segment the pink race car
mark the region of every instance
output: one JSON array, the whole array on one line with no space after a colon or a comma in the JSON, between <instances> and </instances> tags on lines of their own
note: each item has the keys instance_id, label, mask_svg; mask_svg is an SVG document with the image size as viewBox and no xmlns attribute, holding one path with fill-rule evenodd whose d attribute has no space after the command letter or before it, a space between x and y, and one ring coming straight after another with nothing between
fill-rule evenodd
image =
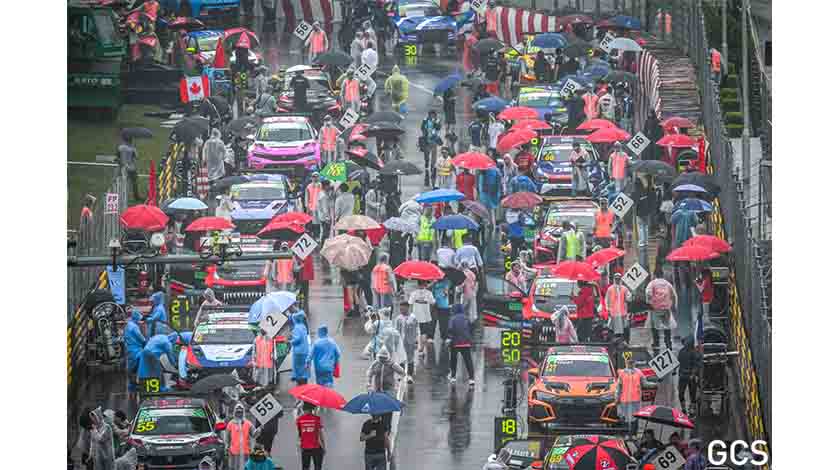
<instances>
[{"instance_id":1,"label":"pink race car","mask_svg":"<svg viewBox=\"0 0 840 470\"><path fill-rule=\"evenodd\" d=\"M288 172L305 174L319 166L320 162L320 149L317 143L317 132L310 124L308 118L301 116L266 117L255 135L255 140L248 150L247 162L249 168L259 170L277 170Z\"/></svg>"}]
</instances>

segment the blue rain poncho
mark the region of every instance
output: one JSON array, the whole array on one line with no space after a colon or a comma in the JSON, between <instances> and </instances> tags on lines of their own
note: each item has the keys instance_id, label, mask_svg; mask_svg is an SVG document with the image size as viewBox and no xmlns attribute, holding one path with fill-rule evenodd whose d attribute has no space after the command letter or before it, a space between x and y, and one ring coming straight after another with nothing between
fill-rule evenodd
<instances>
[{"instance_id":1,"label":"blue rain poncho","mask_svg":"<svg viewBox=\"0 0 840 470\"><path fill-rule=\"evenodd\" d=\"M294 380L308 380L310 373L309 369L310 349L310 344L307 327L305 321L305 314L299 311L292 315L293 326L291 335L292 357L293 362L292 367L292 374L291 378Z\"/></svg>"},{"instance_id":2,"label":"blue rain poncho","mask_svg":"<svg viewBox=\"0 0 840 470\"><path fill-rule=\"evenodd\" d=\"M129 320L126 325L123 338L126 353L127 367L130 374L136 372L139 362L141 352L146 344L146 339L140 330L139 323L142 319L142 315L137 309L133 309Z\"/></svg>"},{"instance_id":3,"label":"blue rain poncho","mask_svg":"<svg viewBox=\"0 0 840 470\"><path fill-rule=\"evenodd\" d=\"M152 306L152 310L151 314L147 320L148 330L150 338L160 333L165 333L169 331L167 326L168 318L164 302L164 296L163 292L156 292L151 296Z\"/></svg>"},{"instance_id":4,"label":"blue rain poncho","mask_svg":"<svg viewBox=\"0 0 840 470\"><path fill-rule=\"evenodd\" d=\"M161 355L166 354L172 364L177 364L178 360L174 353L173 347L168 336L160 334L150 338L141 352L140 357L138 371L138 379L142 380L146 378L162 378L162 369L160 359ZM161 391L166 391L162 384Z\"/></svg>"},{"instance_id":5,"label":"blue rain poncho","mask_svg":"<svg viewBox=\"0 0 840 470\"><path fill-rule=\"evenodd\" d=\"M318 338L314 343L312 347L312 361L315 372L316 383L325 386L332 387L334 382L333 374L336 366L339 362L341 354L340 350L334 339L328 336L328 329L326 325L321 325L318 330Z\"/></svg>"}]
</instances>

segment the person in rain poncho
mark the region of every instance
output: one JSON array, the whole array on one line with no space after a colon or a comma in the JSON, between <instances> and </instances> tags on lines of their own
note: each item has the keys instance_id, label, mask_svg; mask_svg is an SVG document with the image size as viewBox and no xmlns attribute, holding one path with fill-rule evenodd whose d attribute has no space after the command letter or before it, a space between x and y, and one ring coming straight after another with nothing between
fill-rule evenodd
<instances>
[{"instance_id":1,"label":"person in rain poncho","mask_svg":"<svg viewBox=\"0 0 840 470\"><path fill-rule=\"evenodd\" d=\"M292 378L299 385L307 384L310 374L310 342L308 330L305 324L305 314L302 312L296 312L291 317L293 325L291 337L292 355Z\"/></svg>"},{"instance_id":2,"label":"person in rain poncho","mask_svg":"<svg viewBox=\"0 0 840 470\"><path fill-rule=\"evenodd\" d=\"M225 176L225 172L224 159L226 151L225 145L221 138L221 132L214 128L211 132L210 138L204 143L203 150L203 158L208 170L208 179L211 183Z\"/></svg>"},{"instance_id":3,"label":"person in rain poncho","mask_svg":"<svg viewBox=\"0 0 840 470\"><path fill-rule=\"evenodd\" d=\"M115 457L113 435L113 430L104 416L100 406L90 413L90 417L92 424L92 428L90 434L90 457L93 464L93 470L113 470Z\"/></svg>"},{"instance_id":4,"label":"person in rain poncho","mask_svg":"<svg viewBox=\"0 0 840 470\"><path fill-rule=\"evenodd\" d=\"M255 86L255 95L257 99L264 94L269 92L269 80L267 75L268 71L267 67L263 65L257 68L257 75L254 80Z\"/></svg>"},{"instance_id":5,"label":"person in rain poncho","mask_svg":"<svg viewBox=\"0 0 840 470\"><path fill-rule=\"evenodd\" d=\"M328 387L333 387L335 378L339 370L341 352L335 340L328 335L328 327L323 323L318 329L318 338L314 343L312 347L312 362L314 367L316 384Z\"/></svg>"},{"instance_id":6,"label":"person in rain poncho","mask_svg":"<svg viewBox=\"0 0 840 470\"><path fill-rule=\"evenodd\" d=\"M419 330L419 324L416 317L409 309L407 302L403 302L400 306L400 314L395 321L395 327L401 338L403 348L406 354L405 362L400 365L404 367L407 362L407 383L413 384L415 350L417 349L417 341Z\"/></svg>"},{"instance_id":7,"label":"person in rain poncho","mask_svg":"<svg viewBox=\"0 0 840 470\"><path fill-rule=\"evenodd\" d=\"M229 221L232 219L231 215L235 208L230 194L226 192L226 193L216 196L217 204L215 211L215 216L223 218Z\"/></svg>"},{"instance_id":8,"label":"person in rain poncho","mask_svg":"<svg viewBox=\"0 0 840 470\"><path fill-rule=\"evenodd\" d=\"M499 137L505 130L505 126L500 120L496 120L492 114L490 116L490 123L488 127L488 153L491 158L498 158L498 153L496 149Z\"/></svg>"},{"instance_id":9,"label":"person in rain poncho","mask_svg":"<svg viewBox=\"0 0 840 470\"><path fill-rule=\"evenodd\" d=\"M168 390L163 382L161 360L161 356L166 354L171 364L177 364L178 360L174 353L173 346L168 336L163 334L159 334L149 338L141 353L138 369L137 376L142 385L144 379L159 379L159 390L148 390L151 392L163 392Z\"/></svg>"},{"instance_id":10,"label":"person in rain poncho","mask_svg":"<svg viewBox=\"0 0 840 470\"><path fill-rule=\"evenodd\" d=\"M361 57L361 62L370 66L374 70L376 70L378 66L378 54L376 50L374 42L370 41L365 43L365 48L362 52Z\"/></svg>"},{"instance_id":11,"label":"person in rain poncho","mask_svg":"<svg viewBox=\"0 0 840 470\"><path fill-rule=\"evenodd\" d=\"M140 311L136 309L132 309L131 316L125 327L123 336L124 346L126 353L127 369L129 376L136 374L138 367L142 350L146 344L146 339L140 329L139 322L142 321L142 315ZM129 391L134 391L135 385L134 380L129 380Z\"/></svg>"},{"instance_id":12,"label":"person in rain poncho","mask_svg":"<svg viewBox=\"0 0 840 470\"><path fill-rule=\"evenodd\" d=\"M206 288L203 293L202 296L204 300L198 310L196 317L196 324L204 320L203 316L206 310L215 307L223 306L223 302L216 298L214 290L210 288Z\"/></svg>"},{"instance_id":13,"label":"person in rain poncho","mask_svg":"<svg viewBox=\"0 0 840 470\"><path fill-rule=\"evenodd\" d=\"M254 111L257 116L262 117L271 115L277 112L277 103L276 98L270 91L258 96L254 105Z\"/></svg>"},{"instance_id":14,"label":"person in rain poncho","mask_svg":"<svg viewBox=\"0 0 840 470\"><path fill-rule=\"evenodd\" d=\"M350 54L354 61L354 64L357 66L361 65L361 59L362 53L365 48L365 44L363 35L363 31L357 31L353 40L350 46Z\"/></svg>"},{"instance_id":15,"label":"person in rain poncho","mask_svg":"<svg viewBox=\"0 0 840 470\"><path fill-rule=\"evenodd\" d=\"M649 313L645 322L645 327L650 329L653 341L652 346L655 355L660 351L660 332L662 332L666 348L672 350L671 337L671 330L677 326L672 312L678 301L677 293L672 284L665 279L661 266L657 266L652 280L645 289L646 302L654 309Z\"/></svg>"},{"instance_id":16,"label":"person in rain poncho","mask_svg":"<svg viewBox=\"0 0 840 470\"><path fill-rule=\"evenodd\" d=\"M371 277L373 298L373 304L376 309L389 308L393 305L393 296L397 288L396 278L389 263L389 256L386 252L379 255L378 264L373 268Z\"/></svg>"},{"instance_id":17,"label":"person in rain poncho","mask_svg":"<svg viewBox=\"0 0 840 470\"><path fill-rule=\"evenodd\" d=\"M577 334L574 326L569 317L569 312L567 306L563 306L551 315L551 319L554 325L555 331L555 339L558 344L574 344L578 342Z\"/></svg>"},{"instance_id":18,"label":"person in rain poncho","mask_svg":"<svg viewBox=\"0 0 840 470\"><path fill-rule=\"evenodd\" d=\"M252 422L245 417L245 408L241 403L237 403L234 408L234 416L227 424L225 436L225 443L229 460L227 470L244 470L246 462L250 453L251 445L251 440L259 435L261 431L260 427L255 427Z\"/></svg>"},{"instance_id":19,"label":"person in rain poncho","mask_svg":"<svg viewBox=\"0 0 840 470\"><path fill-rule=\"evenodd\" d=\"M392 360L391 355L386 347L382 346L377 353L376 360L370 366L367 371L367 382L369 391L386 393L396 399L396 381L395 374L401 376L405 376L405 370ZM390 431L392 413L383 414L386 430Z\"/></svg>"},{"instance_id":20,"label":"person in rain poncho","mask_svg":"<svg viewBox=\"0 0 840 470\"><path fill-rule=\"evenodd\" d=\"M378 351L381 347L385 347L392 356L398 351L400 340L399 333L392 325L392 321L381 316L387 314L390 309L385 309L378 311L369 306L366 313L367 320L364 326L365 332L373 336L363 352L363 356L367 358L372 357L374 351Z\"/></svg>"},{"instance_id":21,"label":"person in rain poncho","mask_svg":"<svg viewBox=\"0 0 840 470\"><path fill-rule=\"evenodd\" d=\"M268 336L267 332L261 329L259 335L255 338L253 349L254 353L253 358L253 377L255 382L261 386L267 386L274 381L274 341L272 337Z\"/></svg>"},{"instance_id":22,"label":"person in rain poncho","mask_svg":"<svg viewBox=\"0 0 840 470\"><path fill-rule=\"evenodd\" d=\"M380 222L383 220L383 216L385 212L384 208L385 198L384 194L377 188L371 187L365 195L365 215L375 220Z\"/></svg>"},{"instance_id":23,"label":"person in rain poncho","mask_svg":"<svg viewBox=\"0 0 840 470\"><path fill-rule=\"evenodd\" d=\"M478 177L479 200L488 210L490 214L490 221L491 227L495 227L496 223L496 214L502 195L502 176L500 172L497 168L493 167L479 172Z\"/></svg>"},{"instance_id":24,"label":"person in rain poncho","mask_svg":"<svg viewBox=\"0 0 840 470\"><path fill-rule=\"evenodd\" d=\"M392 72L385 82L384 87L385 93L390 96L392 105L394 110L402 114L407 113L406 104L409 93L409 83L406 77L401 74L399 66L395 64L392 69Z\"/></svg>"},{"instance_id":25,"label":"person in rain poncho","mask_svg":"<svg viewBox=\"0 0 840 470\"><path fill-rule=\"evenodd\" d=\"M416 196L408 200L399 207L399 217L412 224L419 225L419 221L422 214L422 206L416 200Z\"/></svg>"},{"instance_id":26,"label":"person in rain poncho","mask_svg":"<svg viewBox=\"0 0 840 470\"><path fill-rule=\"evenodd\" d=\"M151 337L161 333L168 333L168 317L166 311L163 292L154 292L150 298L152 302L152 310L150 315L146 320L148 336Z\"/></svg>"}]
</instances>

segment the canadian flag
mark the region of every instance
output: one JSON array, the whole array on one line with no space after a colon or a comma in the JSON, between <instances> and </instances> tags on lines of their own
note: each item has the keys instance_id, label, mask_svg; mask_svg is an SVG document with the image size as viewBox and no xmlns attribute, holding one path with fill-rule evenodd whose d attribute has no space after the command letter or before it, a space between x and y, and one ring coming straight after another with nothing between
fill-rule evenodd
<instances>
[{"instance_id":1,"label":"canadian flag","mask_svg":"<svg viewBox=\"0 0 840 470\"><path fill-rule=\"evenodd\" d=\"M181 101L186 103L203 99L209 96L210 92L208 77L204 75L196 77L188 77L182 78L180 85L180 93Z\"/></svg>"}]
</instances>

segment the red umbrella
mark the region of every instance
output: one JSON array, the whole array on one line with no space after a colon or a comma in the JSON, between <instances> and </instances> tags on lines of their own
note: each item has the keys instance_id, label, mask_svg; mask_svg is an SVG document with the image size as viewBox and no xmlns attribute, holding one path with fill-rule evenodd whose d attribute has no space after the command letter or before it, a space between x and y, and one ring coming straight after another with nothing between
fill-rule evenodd
<instances>
[{"instance_id":1,"label":"red umbrella","mask_svg":"<svg viewBox=\"0 0 840 470\"><path fill-rule=\"evenodd\" d=\"M578 281L596 281L600 279L600 275L593 266L586 262L570 261L565 261L548 268L551 275L567 279Z\"/></svg>"},{"instance_id":2,"label":"red umbrella","mask_svg":"<svg viewBox=\"0 0 840 470\"><path fill-rule=\"evenodd\" d=\"M262 239L274 239L290 241L292 240L296 240L305 230L304 226L295 222L287 221L277 221L273 220L257 233L257 236Z\"/></svg>"},{"instance_id":3,"label":"red umbrella","mask_svg":"<svg viewBox=\"0 0 840 470\"><path fill-rule=\"evenodd\" d=\"M401 277L410 279L432 281L442 279L446 274L437 266L429 262L423 261L412 261L414 260L401 263L394 271L395 274Z\"/></svg>"},{"instance_id":4,"label":"red umbrella","mask_svg":"<svg viewBox=\"0 0 840 470\"><path fill-rule=\"evenodd\" d=\"M152 35L147 35L149 36L144 36L139 39L139 43L153 48L157 46L158 42L158 40L156 36Z\"/></svg>"},{"instance_id":5,"label":"red umbrella","mask_svg":"<svg viewBox=\"0 0 840 470\"><path fill-rule=\"evenodd\" d=\"M133 230L141 230L151 232L160 231L164 229L169 219L158 207L150 205L140 204L126 209L120 216L120 222L125 228Z\"/></svg>"},{"instance_id":6,"label":"red umbrella","mask_svg":"<svg viewBox=\"0 0 840 470\"><path fill-rule=\"evenodd\" d=\"M254 32L246 28L242 27L238 27L230 29L224 31L224 39L227 40L232 37L237 36L238 37L237 41L241 40L241 34L243 33L247 35L251 44L255 45L259 45L259 40Z\"/></svg>"},{"instance_id":7,"label":"red umbrella","mask_svg":"<svg viewBox=\"0 0 840 470\"><path fill-rule=\"evenodd\" d=\"M510 129L515 130L524 129L536 131L541 130L549 130L553 129L551 125L544 121L533 119L528 119L517 122Z\"/></svg>"},{"instance_id":8,"label":"red umbrella","mask_svg":"<svg viewBox=\"0 0 840 470\"><path fill-rule=\"evenodd\" d=\"M347 402L345 398L333 389L331 388L316 384L304 384L292 388L288 392L295 398L302 401L319 407L337 409L342 409Z\"/></svg>"},{"instance_id":9,"label":"red umbrella","mask_svg":"<svg viewBox=\"0 0 840 470\"><path fill-rule=\"evenodd\" d=\"M666 258L669 261L675 262L678 261L690 261L688 262L704 261L716 258L720 256L719 253L707 247L694 245L695 246L683 246L672 251Z\"/></svg>"},{"instance_id":10,"label":"red umbrella","mask_svg":"<svg viewBox=\"0 0 840 470\"><path fill-rule=\"evenodd\" d=\"M587 121L576 128L579 130L593 130L613 128L617 127L614 123L608 120L604 119L594 119Z\"/></svg>"},{"instance_id":11,"label":"red umbrella","mask_svg":"<svg viewBox=\"0 0 840 470\"><path fill-rule=\"evenodd\" d=\"M617 439L603 439L593 435L593 438L575 440L562 457L570 470L584 470L623 469L634 460L629 454L626 447L622 441Z\"/></svg>"},{"instance_id":12,"label":"red umbrella","mask_svg":"<svg viewBox=\"0 0 840 470\"><path fill-rule=\"evenodd\" d=\"M496 163L488 155L478 152L468 152L459 154L452 160L452 164L457 167L478 170L485 170L496 167Z\"/></svg>"},{"instance_id":13,"label":"red umbrella","mask_svg":"<svg viewBox=\"0 0 840 470\"><path fill-rule=\"evenodd\" d=\"M504 153L515 147L525 144L538 137L537 133L531 130L523 129L519 129L507 133L497 142L497 149L500 153Z\"/></svg>"},{"instance_id":14,"label":"red umbrella","mask_svg":"<svg viewBox=\"0 0 840 470\"><path fill-rule=\"evenodd\" d=\"M235 228L234 224L225 218L212 216L204 216L206 217L201 217L192 222L186 229L187 232L220 231Z\"/></svg>"},{"instance_id":15,"label":"red umbrella","mask_svg":"<svg viewBox=\"0 0 840 470\"><path fill-rule=\"evenodd\" d=\"M656 144L660 146L669 146L675 148L690 148L697 145L697 141L693 138L684 134L670 134L658 140Z\"/></svg>"},{"instance_id":16,"label":"red umbrella","mask_svg":"<svg viewBox=\"0 0 840 470\"><path fill-rule=\"evenodd\" d=\"M280 222L291 222L302 225L305 225L313 221L313 217L305 213L301 212L294 211L292 212L288 212L275 216L269 223Z\"/></svg>"},{"instance_id":17,"label":"red umbrella","mask_svg":"<svg viewBox=\"0 0 840 470\"><path fill-rule=\"evenodd\" d=\"M225 52L224 45L224 41L220 37L217 42L213 65L214 68L227 68L227 58Z\"/></svg>"},{"instance_id":18,"label":"red umbrella","mask_svg":"<svg viewBox=\"0 0 840 470\"><path fill-rule=\"evenodd\" d=\"M650 405L642 408L632 416L655 423L662 424L674 427L693 429L695 424L683 413L675 408L657 405Z\"/></svg>"},{"instance_id":19,"label":"red umbrella","mask_svg":"<svg viewBox=\"0 0 840 470\"><path fill-rule=\"evenodd\" d=\"M497 119L502 120L536 119L539 119L539 113L535 109L522 106L515 106L503 110L497 115Z\"/></svg>"},{"instance_id":20,"label":"red umbrella","mask_svg":"<svg viewBox=\"0 0 840 470\"><path fill-rule=\"evenodd\" d=\"M624 251L614 247L611 247L602 249L595 252L584 260L594 268L603 266L625 255Z\"/></svg>"},{"instance_id":21,"label":"red umbrella","mask_svg":"<svg viewBox=\"0 0 840 470\"><path fill-rule=\"evenodd\" d=\"M719 253L725 253L731 251L732 249L731 245L724 240L712 235L697 235L684 242L683 246L699 246L707 248Z\"/></svg>"},{"instance_id":22,"label":"red umbrella","mask_svg":"<svg viewBox=\"0 0 840 470\"><path fill-rule=\"evenodd\" d=\"M544 200L538 195L531 192L524 191L522 192L516 192L509 195L502 199L501 203L503 207L517 209L530 209L540 204Z\"/></svg>"},{"instance_id":23,"label":"red umbrella","mask_svg":"<svg viewBox=\"0 0 840 470\"><path fill-rule=\"evenodd\" d=\"M625 131L618 128L602 128L586 137L589 142L596 143L613 143L619 141L627 141L631 136Z\"/></svg>"},{"instance_id":24,"label":"red umbrella","mask_svg":"<svg viewBox=\"0 0 840 470\"><path fill-rule=\"evenodd\" d=\"M682 117L673 117L663 120L660 124L662 128L692 128L696 125L694 123L686 118Z\"/></svg>"}]
</instances>

